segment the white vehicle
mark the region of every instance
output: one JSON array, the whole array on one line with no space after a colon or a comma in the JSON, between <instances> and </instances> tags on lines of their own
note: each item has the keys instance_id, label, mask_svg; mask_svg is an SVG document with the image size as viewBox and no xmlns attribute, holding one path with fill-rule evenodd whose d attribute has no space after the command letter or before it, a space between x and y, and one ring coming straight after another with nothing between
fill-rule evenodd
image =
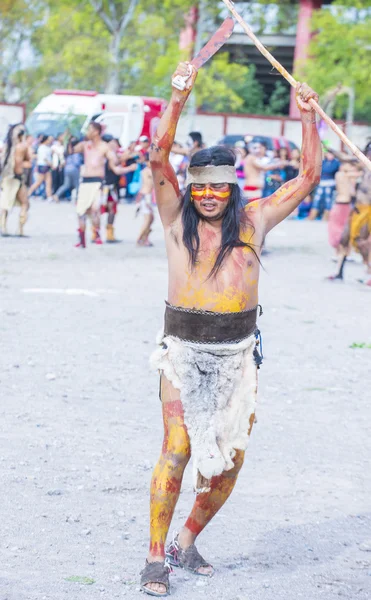
<instances>
[{"instance_id":1,"label":"white vehicle","mask_svg":"<svg viewBox=\"0 0 371 600\"><path fill-rule=\"evenodd\" d=\"M35 137L41 133L51 135L55 137L68 129L71 134L79 136L85 132L90 121L95 120L103 125L104 133L111 134L120 141L121 146L127 147L131 141L136 141L142 134L151 137L157 126L162 113L166 107L165 101L158 98L103 94L93 91L65 90L57 90L50 95L43 98L26 121L27 130Z\"/></svg>"}]
</instances>

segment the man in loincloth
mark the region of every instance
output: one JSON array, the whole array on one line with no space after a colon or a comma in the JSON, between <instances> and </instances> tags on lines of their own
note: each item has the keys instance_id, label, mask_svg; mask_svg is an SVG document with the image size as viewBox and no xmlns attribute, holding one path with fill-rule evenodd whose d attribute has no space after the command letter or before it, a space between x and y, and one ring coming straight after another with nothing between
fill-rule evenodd
<instances>
[{"instance_id":1,"label":"man in loincloth","mask_svg":"<svg viewBox=\"0 0 371 600\"><path fill-rule=\"evenodd\" d=\"M123 167L119 166L117 157L114 152L110 149L108 144L102 140L102 126L97 122L93 121L89 124L86 136L86 141L83 141L74 146L74 153L83 153L84 157L83 173L83 177L79 187L77 199L77 210L79 227L78 231L79 235L79 241L76 247L86 248L86 220L87 216L91 217L93 231L92 242L98 245L102 244L100 233L100 204L102 191L102 187L105 175L105 167L108 160L110 170L120 176L124 171Z\"/></svg>"},{"instance_id":2,"label":"man in loincloth","mask_svg":"<svg viewBox=\"0 0 371 600\"><path fill-rule=\"evenodd\" d=\"M29 205L27 189L25 182L26 170L31 167L32 157L31 150L25 138L25 129L23 124L18 124L10 127L3 152L3 156L1 174L1 190L0 195L1 217L1 231L3 236L8 235L7 228L7 218L12 209L16 204L20 206L20 213L18 235L24 236L24 226L27 220Z\"/></svg>"},{"instance_id":3,"label":"man in loincloth","mask_svg":"<svg viewBox=\"0 0 371 600\"><path fill-rule=\"evenodd\" d=\"M321 169L321 148L313 112L307 100L319 96L305 84L298 84L297 91L303 126L303 157L299 175L284 185L271 196L249 204L244 208L235 168L235 155L230 149L220 146L202 150L192 156L184 197L180 195L176 176L169 160L178 121L196 78L194 69L185 91L172 90L172 97L158 127L150 153L156 198L165 235L169 269L169 288L164 331L158 348L152 358L152 364L161 372L161 396L164 424L164 438L161 455L153 473L150 498L150 549L141 578L141 590L149 594L163 596L170 592L168 562L202 576L212 576L213 568L198 552L194 544L198 536L227 500L235 485L254 420L258 365L261 361L257 344L258 284L261 246L267 233L293 211L319 181ZM194 484L197 494L194 506L183 528L165 550L166 539L180 491L183 473L192 453L194 466ZM180 63L174 75L188 76L189 63Z\"/></svg>"},{"instance_id":4,"label":"man in loincloth","mask_svg":"<svg viewBox=\"0 0 371 600\"><path fill-rule=\"evenodd\" d=\"M336 188L336 192L335 201L330 211L328 221L328 236L330 245L335 249L337 260L342 254L342 243L344 231L349 221L350 214L351 214L355 198L357 181L360 175L360 171L357 165L344 162L340 167L335 176Z\"/></svg>"},{"instance_id":5,"label":"man in loincloth","mask_svg":"<svg viewBox=\"0 0 371 600\"><path fill-rule=\"evenodd\" d=\"M361 254L366 269L367 275L371 275L371 172L365 168L360 182L356 189L355 200L355 204L350 216L349 220L342 234L339 246L339 265L338 272L334 275L328 278L332 280L343 280L345 263L352 248ZM371 160L371 142L369 142L364 150L364 154ZM367 286L371 286L371 279L364 282Z\"/></svg>"}]
</instances>

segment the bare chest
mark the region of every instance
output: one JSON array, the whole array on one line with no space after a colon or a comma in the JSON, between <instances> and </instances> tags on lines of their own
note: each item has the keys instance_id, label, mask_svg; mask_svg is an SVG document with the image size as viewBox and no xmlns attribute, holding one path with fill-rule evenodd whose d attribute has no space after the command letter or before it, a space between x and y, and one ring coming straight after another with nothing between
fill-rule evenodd
<instances>
[{"instance_id":1,"label":"bare chest","mask_svg":"<svg viewBox=\"0 0 371 600\"><path fill-rule=\"evenodd\" d=\"M237 312L256 305L257 301L257 289L259 274L259 262L252 245L234 248L228 252L222 253L222 244L221 233L206 229L200 231L200 243L196 263L192 266L188 250L184 245L182 239L168 242L169 272L169 301L179 306L199 308L224 312ZM220 261L220 267L215 271L214 266Z\"/></svg>"}]
</instances>

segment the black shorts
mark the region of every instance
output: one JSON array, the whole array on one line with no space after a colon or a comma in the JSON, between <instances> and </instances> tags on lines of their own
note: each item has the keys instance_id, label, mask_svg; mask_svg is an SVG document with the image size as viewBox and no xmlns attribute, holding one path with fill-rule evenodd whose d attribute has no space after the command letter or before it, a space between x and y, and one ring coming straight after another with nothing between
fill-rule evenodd
<instances>
[{"instance_id":1,"label":"black shorts","mask_svg":"<svg viewBox=\"0 0 371 600\"><path fill-rule=\"evenodd\" d=\"M37 172L41 174L45 174L49 172L52 169L48 166L37 166Z\"/></svg>"}]
</instances>

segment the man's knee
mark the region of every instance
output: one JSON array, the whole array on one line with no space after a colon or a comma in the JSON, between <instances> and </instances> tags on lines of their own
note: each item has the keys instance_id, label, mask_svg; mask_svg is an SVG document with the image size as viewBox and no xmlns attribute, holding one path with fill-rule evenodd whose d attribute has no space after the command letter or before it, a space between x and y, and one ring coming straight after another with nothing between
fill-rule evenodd
<instances>
[{"instance_id":1,"label":"man's knee","mask_svg":"<svg viewBox=\"0 0 371 600\"><path fill-rule=\"evenodd\" d=\"M234 458L233 459L234 466L231 470L224 472L227 477L235 478L239 473L243 465L245 456L245 452L241 450L236 450L236 453Z\"/></svg>"},{"instance_id":2,"label":"man's knee","mask_svg":"<svg viewBox=\"0 0 371 600\"><path fill-rule=\"evenodd\" d=\"M165 435L162 450L164 456L176 466L186 465L190 459L191 453L190 441L187 433L183 425L172 429L169 435Z\"/></svg>"}]
</instances>

